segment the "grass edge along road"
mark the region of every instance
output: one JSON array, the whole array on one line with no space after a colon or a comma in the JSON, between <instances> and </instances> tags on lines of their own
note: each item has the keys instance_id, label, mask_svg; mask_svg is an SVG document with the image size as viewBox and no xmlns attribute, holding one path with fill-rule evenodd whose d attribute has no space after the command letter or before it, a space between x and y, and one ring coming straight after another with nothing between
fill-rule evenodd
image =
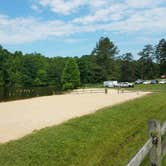
<instances>
[{"instance_id":1,"label":"grass edge along road","mask_svg":"<svg viewBox=\"0 0 166 166\"><path fill-rule=\"evenodd\" d=\"M19 140L0 145L0 166L31 166L29 165L38 166L67 166L71 165L74 166L78 165L83 166L109 166L107 165L116 166L125 166L126 164L148 139L147 126L148 119L159 119L162 123L166 118L166 93L155 93L118 105L102 109L93 114L70 120L67 122L60 125L47 128L35 132Z\"/></svg>"}]
</instances>

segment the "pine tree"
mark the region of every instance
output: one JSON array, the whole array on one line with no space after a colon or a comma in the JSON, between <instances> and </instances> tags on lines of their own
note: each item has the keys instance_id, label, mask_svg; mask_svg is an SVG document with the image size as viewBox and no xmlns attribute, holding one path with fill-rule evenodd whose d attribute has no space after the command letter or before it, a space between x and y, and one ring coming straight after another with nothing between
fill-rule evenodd
<instances>
[{"instance_id":1,"label":"pine tree","mask_svg":"<svg viewBox=\"0 0 166 166\"><path fill-rule=\"evenodd\" d=\"M110 79L113 77L113 73L115 72L114 60L115 56L118 52L118 49L117 48L111 40L107 37L101 37L99 41L96 45L96 47L92 52L92 56L93 54L96 58L96 62L103 71L103 77L105 80Z\"/></svg>"},{"instance_id":2,"label":"pine tree","mask_svg":"<svg viewBox=\"0 0 166 166\"><path fill-rule=\"evenodd\" d=\"M156 47L156 57L157 61L160 66L160 74L166 74L166 40L164 39L162 39L162 41L161 39Z\"/></svg>"},{"instance_id":3,"label":"pine tree","mask_svg":"<svg viewBox=\"0 0 166 166\"><path fill-rule=\"evenodd\" d=\"M69 57L68 61L67 61L63 71L61 80L62 84L64 90L68 89L72 89L77 88L80 84L80 72L78 68L78 66L75 60L76 59L70 58Z\"/></svg>"},{"instance_id":4,"label":"pine tree","mask_svg":"<svg viewBox=\"0 0 166 166\"><path fill-rule=\"evenodd\" d=\"M134 79L134 73L135 71L133 63L133 55L131 53L127 53L123 55L122 56L121 72L121 80L123 81L127 81L131 82L134 81L135 77Z\"/></svg>"},{"instance_id":5,"label":"pine tree","mask_svg":"<svg viewBox=\"0 0 166 166\"><path fill-rule=\"evenodd\" d=\"M141 78L144 79L151 79L155 77L154 72L154 62L153 64L154 56L154 49L152 45L145 45L142 51L137 54L141 57L140 58L139 60L141 67Z\"/></svg>"}]
</instances>

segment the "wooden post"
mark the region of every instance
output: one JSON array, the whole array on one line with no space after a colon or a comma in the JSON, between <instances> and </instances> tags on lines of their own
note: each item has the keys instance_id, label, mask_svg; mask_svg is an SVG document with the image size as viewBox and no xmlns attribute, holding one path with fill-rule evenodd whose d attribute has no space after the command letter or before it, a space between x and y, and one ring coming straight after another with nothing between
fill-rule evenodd
<instances>
[{"instance_id":1,"label":"wooden post","mask_svg":"<svg viewBox=\"0 0 166 166\"><path fill-rule=\"evenodd\" d=\"M119 95L120 88L118 85L118 93Z\"/></svg>"},{"instance_id":2,"label":"wooden post","mask_svg":"<svg viewBox=\"0 0 166 166\"><path fill-rule=\"evenodd\" d=\"M165 156L166 152L166 137L164 137L164 140L162 142L162 157Z\"/></svg>"},{"instance_id":3,"label":"wooden post","mask_svg":"<svg viewBox=\"0 0 166 166\"><path fill-rule=\"evenodd\" d=\"M149 157L150 161L150 166L161 166L162 155L161 154L161 133L160 122L156 120L151 120L151 122L150 120L148 124L149 130L149 137L151 137L153 141L151 142L153 142L153 146L151 150L150 151Z\"/></svg>"},{"instance_id":4,"label":"wooden post","mask_svg":"<svg viewBox=\"0 0 166 166\"><path fill-rule=\"evenodd\" d=\"M108 92L108 90L106 86L105 88L105 94L109 93Z\"/></svg>"},{"instance_id":5,"label":"wooden post","mask_svg":"<svg viewBox=\"0 0 166 166\"><path fill-rule=\"evenodd\" d=\"M137 95L139 95L139 90L137 90Z\"/></svg>"}]
</instances>

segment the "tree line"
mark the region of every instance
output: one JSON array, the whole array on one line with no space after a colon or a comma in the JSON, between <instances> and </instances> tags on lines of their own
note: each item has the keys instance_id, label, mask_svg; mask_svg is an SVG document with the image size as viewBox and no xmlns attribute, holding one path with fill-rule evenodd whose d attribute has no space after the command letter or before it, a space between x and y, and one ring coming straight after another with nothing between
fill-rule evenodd
<instances>
[{"instance_id":1,"label":"tree line","mask_svg":"<svg viewBox=\"0 0 166 166\"><path fill-rule=\"evenodd\" d=\"M162 74L166 74L166 39L161 39L158 44L154 46L149 44L144 46L144 47L138 54L139 58L136 60L130 52L120 55L118 47L107 37L101 37L92 51L90 55L84 55L80 57L54 57L50 58L42 55L40 53L24 54L20 51L17 51L13 53L10 52L6 49L0 46L0 86L24 87L47 86L54 86L58 89L72 89L85 84L92 84L99 83L106 80L110 80L127 81L131 82L137 79L151 79L160 78Z\"/></svg>"}]
</instances>

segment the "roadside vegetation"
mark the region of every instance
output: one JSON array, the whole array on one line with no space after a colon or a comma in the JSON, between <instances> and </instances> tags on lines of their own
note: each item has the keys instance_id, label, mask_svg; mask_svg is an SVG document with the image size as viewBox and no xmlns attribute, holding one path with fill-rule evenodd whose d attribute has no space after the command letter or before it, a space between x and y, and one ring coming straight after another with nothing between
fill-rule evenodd
<instances>
[{"instance_id":1,"label":"roadside vegetation","mask_svg":"<svg viewBox=\"0 0 166 166\"><path fill-rule=\"evenodd\" d=\"M148 138L147 125L148 120L153 119L159 119L162 124L166 117L166 93L153 93L141 98L108 108L105 108L96 112L96 113L71 120L63 124L43 129L39 131L35 131L31 134L21 139L0 145L0 165L5 166L19 166L40 165L44 166L57 165L65 166L72 165L89 166L100 165L104 166L113 165L124 166L142 146Z\"/></svg>"}]
</instances>

